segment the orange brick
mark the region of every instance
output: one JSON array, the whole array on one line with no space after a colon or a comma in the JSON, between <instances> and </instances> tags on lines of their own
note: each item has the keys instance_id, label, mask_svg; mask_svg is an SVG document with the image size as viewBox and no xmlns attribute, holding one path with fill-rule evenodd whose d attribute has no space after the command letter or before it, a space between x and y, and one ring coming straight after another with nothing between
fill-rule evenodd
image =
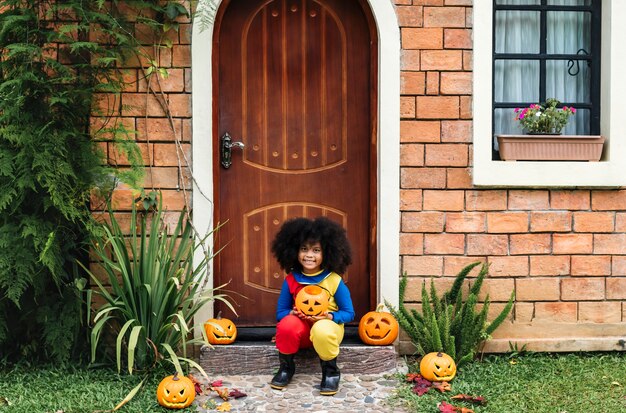
<instances>
[{"instance_id":1,"label":"orange brick","mask_svg":"<svg viewBox=\"0 0 626 413\"><path fill-rule=\"evenodd\" d=\"M473 81L472 72L441 72L440 89L442 94L465 95L472 95Z\"/></svg>"},{"instance_id":2,"label":"orange brick","mask_svg":"<svg viewBox=\"0 0 626 413\"><path fill-rule=\"evenodd\" d=\"M429 233L424 235L424 253L432 255L435 254L455 254L459 255L465 253L465 238L464 234L431 234Z\"/></svg>"},{"instance_id":3,"label":"orange brick","mask_svg":"<svg viewBox=\"0 0 626 413\"><path fill-rule=\"evenodd\" d=\"M179 175L179 171L177 167L154 167L152 168L146 168L146 176L144 182L144 187L149 188L154 187L164 189L166 188L171 189L176 189L180 186Z\"/></svg>"},{"instance_id":4,"label":"orange brick","mask_svg":"<svg viewBox=\"0 0 626 413\"><path fill-rule=\"evenodd\" d=\"M153 161L155 166L187 166L189 161L191 161L191 144L182 144L182 153L179 145L171 144L154 144L154 157Z\"/></svg>"},{"instance_id":5,"label":"orange brick","mask_svg":"<svg viewBox=\"0 0 626 413\"><path fill-rule=\"evenodd\" d=\"M148 92L148 85L152 91L175 92L183 92L185 83L184 70L179 68L169 68L167 71L167 77L163 77L156 72L145 78L139 79L138 86L139 92Z\"/></svg>"},{"instance_id":6,"label":"orange brick","mask_svg":"<svg viewBox=\"0 0 626 413\"><path fill-rule=\"evenodd\" d=\"M400 211L418 211L422 209L422 190L400 190Z\"/></svg>"},{"instance_id":7,"label":"orange brick","mask_svg":"<svg viewBox=\"0 0 626 413\"><path fill-rule=\"evenodd\" d=\"M539 211L541 212L531 212L530 219L530 228L531 232L567 232L571 231L572 213L567 211L547 212Z\"/></svg>"},{"instance_id":8,"label":"orange brick","mask_svg":"<svg viewBox=\"0 0 626 413\"><path fill-rule=\"evenodd\" d=\"M134 135L135 127L135 118L119 118L121 117L114 118L92 117L90 119L89 131L92 137L96 140L112 140L118 138L120 139L133 140L137 137ZM122 132L123 128L126 132Z\"/></svg>"},{"instance_id":9,"label":"orange brick","mask_svg":"<svg viewBox=\"0 0 626 413\"><path fill-rule=\"evenodd\" d=\"M618 323L622 321L622 310L620 302L579 302L579 322L598 323Z\"/></svg>"},{"instance_id":10,"label":"orange brick","mask_svg":"<svg viewBox=\"0 0 626 413\"><path fill-rule=\"evenodd\" d=\"M465 27L466 18L465 7L424 7L424 27Z\"/></svg>"},{"instance_id":11,"label":"orange brick","mask_svg":"<svg viewBox=\"0 0 626 413\"><path fill-rule=\"evenodd\" d=\"M127 116L144 117L142 116L159 117L163 117L166 115L163 108L167 105L159 103L162 99L160 96L146 93L123 93L121 98L122 104L122 115Z\"/></svg>"},{"instance_id":12,"label":"orange brick","mask_svg":"<svg viewBox=\"0 0 626 413\"><path fill-rule=\"evenodd\" d=\"M614 276L626 276L626 256L613 256L612 259L612 273L610 273Z\"/></svg>"},{"instance_id":13,"label":"orange brick","mask_svg":"<svg viewBox=\"0 0 626 413\"><path fill-rule=\"evenodd\" d=\"M526 302L516 302L514 305L513 312L515 322L526 323L531 322L534 316L534 304Z\"/></svg>"},{"instance_id":14,"label":"orange brick","mask_svg":"<svg viewBox=\"0 0 626 413\"><path fill-rule=\"evenodd\" d=\"M463 70L468 71L472 71L473 69L473 52L465 50L462 51L463 59Z\"/></svg>"},{"instance_id":15,"label":"orange brick","mask_svg":"<svg viewBox=\"0 0 626 413\"><path fill-rule=\"evenodd\" d=\"M467 234L467 255L491 256L492 255L507 255L508 251L508 235L473 234Z\"/></svg>"},{"instance_id":16,"label":"orange brick","mask_svg":"<svg viewBox=\"0 0 626 413\"><path fill-rule=\"evenodd\" d=\"M592 234L553 234L553 254L591 254L593 251L593 238Z\"/></svg>"},{"instance_id":17,"label":"orange brick","mask_svg":"<svg viewBox=\"0 0 626 413\"><path fill-rule=\"evenodd\" d=\"M473 101L471 96L460 96L460 119L472 119L473 115L473 106L472 108Z\"/></svg>"},{"instance_id":18,"label":"orange brick","mask_svg":"<svg viewBox=\"0 0 626 413\"><path fill-rule=\"evenodd\" d=\"M423 234L411 233L400 233L400 255L421 255L423 252Z\"/></svg>"},{"instance_id":19,"label":"orange brick","mask_svg":"<svg viewBox=\"0 0 626 413\"><path fill-rule=\"evenodd\" d=\"M432 282L438 295L442 294L450 288L454 280L450 278L422 278L414 277L408 279L406 291L406 301L412 301L421 302L422 296L422 289L424 285L429 292L431 287L431 282ZM467 291L467 285L461 291Z\"/></svg>"},{"instance_id":20,"label":"orange brick","mask_svg":"<svg viewBox=\"0 0 626 413\"><path fill-rule=\"evenodd\" d=\"M574 231L579 232L611 232L614 230L615 212L575 212L573 216L574 218Z\"/></svg>"},{"instance_id":21,"label":"orange brick","mask_svg":"<svg viewBox=\"0 0 626 413\"><path fill-rule=\"evenodd\" d=\"M607 299L616 300L626 300L626 277L610 277L606 279Z\"/></svg>"},{"instance_id":22,"label":"orange brick","mask_svg":"<svg viewBox=\"0 0 626 413\"><path fill-rule=\"evenodd\" d=\"M443 168L401 168L401 188L445 188L446 184L446 170Z\"/></svg>"},{"instance_id":23,"label":"orange brick","mask_svg":"<svg viewBox=\"0 0 626 413\"><path fill-rule=\"evenodd\" d=\"M463 70L463 53L459 50L423 50L420 54L420 70L427 71L458 71Z\"/></svg>"},{"instance_id":24,"label":"orange brick","mask_svg":"<svg viewBox=\"0 0 626 413\"><path fill-rule=\"evenodd\" d=\"M146 141L146 140L153 141L175 141L176 138L181 139L182 135L182 119L173 119L171 125L169 119L165 118L137 118L137 131L138 133L137 140Z\"/></svg>"},{"instance_id":25,"label":"orange brick","mask_svg":"<svg viewBox=\"0 0 626 413\"><path fill-rule=\"evenodd\" d=\"M516 301L555 301L559 299L560 295L560 280L557 278L519 278L515 279Z\"/></svg>"},{"instance_id":26,"label":"orange brick","mask_svg":"<svg viewBox=\"0 0 626 413\"><path fill-rule=\"evenodd\" d=\"M406 212L402 213L402 232L443 232L444 213L440 212L427 211L425 212Z\"/></svg>"},{"instance_id":27,"label":"orange brick","mask_svg":"<svg viewBox=\"0 0 626 413\"><path fill-rule=\"evenodd\" d=\"M593 234L594 250L594 254L626 254L626 234Z\"/></svg>"},{"instance_id":28,"label":"orange brick","mask_svg":"<svg viewBox=\"0 0 626 413\"><path fill-rule=\"evenodd\" d=\"M443 49L443 28L401 28L401 41L403 49Z\"/></svg>"},{"instance_id":29,"label":"orange brick","mask_svg":"<svg viewBox=\"0 0 626 413\"><path fill-rule=\"evenodd\" d=\"M444 49L471 49L473 45L472 42L472 35L471 30L465 29L444 29Z\"/></svg>"},{"instance_id":30,"label":"orange brick","mask_svg":"<svg viewBox=\"0 0 626 413\"><path fill-rule=\"evenodd\" d=\"M515 281L514 279L504 278L495 279L485 278L478 297L481 302L489 295L490 301L498 302L496 301L504 302L508 301L514 288ZM472 284L470 280L470 285Z\"/></svg>"},{"instance_id":31,"label":"orange brick","mask_svg":"<svg viewBox=\"0 0 626 413\"><path fill-rule=\"evenodd\" d=\"M618 232L626 232L626 213L616 213L615 224L615 231Z\"/></svg>"},{"instance_id":32,"label":"orange brick","mask_svg":"<svg viewBox=\"0 0 626 413\"><path fill-rule=\"evenodd\" d=\"M545 254L550 253L551 247L551 239L550 234L514 234L510 236L510 255Z\"/></svg>"},{"instance_id":33,"label":"orange brick","mask_svg":"<svg viewBox=\"0 0 626 413\"><path fill-rule=\"evenodd\" d=\"M402 260L403 264L402 271L407 273L409 275L416 275L439 276L443 274L443 258L435 256L404 256Z\"/></svg>"},{"instance_id":34,"label":"orange brick","mask_svg":"<svg viewBox=\"0 0 626 413\"><path fill-rule=\"evenodd\" d=\"M626 190L595 190L591 192L591 210L626 210Z\"/></svg>"},{"instance_id":35,"label":"orange brick","mask_svg":"<svg viewBox=\"0 0 626 413\"><path fill-rule=\"evenodd\" d=\"M94 94L92 99L91 116L105 116L112 117L120 115L120 110L119 102L116 95L110 94L98 93L100 94Z\"/></svg>"},{"instance_id":36,"label":"orange brick","mask_svg":"<svg viewBox=\"0 0 626 413\"><path fill-rule=\"evenodd\" d=\"M424 190L423 195L424 201L423 209L426 210L451 211L462 211L464 203L464 191L458 190L449 190L445 191L431 190Z\"/></svg>"},{"instance_id":37,"label":"orange brick","mask_svg":"<svg viewBox=\"0 0 626 413\"><path fill-rule=\"evenodd\" d=\"M502 256L500 257L489 257L488 261L490 265L489 270L489 274L494 277L529 276L529 265L527 256Z\"/></svg>"},{"instance_id":38,"label":"orange brick","mask_svg":"<svg viewBox=\"0 0 626 413\"><path fill-rule=\"evenodd\" d=\"M172 67L191 67L191 47L188 45L179 45L172 49Z\"/></svg>"},{"instance_id":39,"label":"orange brick","mask_svg":"<svg viewBox=\"0 0 626 413\"><path fill-rule=\"evenodd\" d=\"M535 305L535 315L534 320L562 323L573 323L577 321L578 315L578 304L574 302L537 302Z\"/></svg>"},{"instance_id":40,"label":"orange brick","mask_svg":"<svg viewBox=\"0 0 626 413\"><path fill-rule=\"evenodd\" d=\"M470 143L472 140L472 122L468 121L458 120L451 121L441 121L441 142L459 142Z\"/></svg>"},{"instance_id":41,"label":"orange brick","mask_svg":"<svg viewBox=\"0 0 626 413\"><path fill-rule=\"evenodd\" d=\"M451 212L446 214L445 225L445 231L454 233L459 232L463 233L472 232L485 232L485 226L486 218L485 213L479 212L465 212L455 213Z\"/></svg>"},{"instance_id":42,"label":"orange brick","mask_svg":"<svg viewBox=\"0 0 626 413\"><path fill-rule=\"evenodd\" d=\"M400 114L401 118L415 118L415 98L412 96L401 96L400 101Z\"/></svg>"},{"instance_id":43,"label":"orange brick","mask_svg":"<svg viewBox=\"0 0 626 413\"><path fill-rule=\"evenodd\" d=\"M465 144L435 144L429 145L428 143L425 147L425 164L428 166L468 166L468 146Z\"/></svg>"},{"instance_id":44,"label":"orange brick","mask_svg":"<svg viewBox=\"0 0 626 413\"><path fill-rule=\"evenodd\" d=\"M509 209L516 210L536 210L549 209L549 195L548 191L538 190L509 190Z\"/></svg>"},{"instance_id":45,"label":"orange brick","mask_svg":"<svg viewBox=\"0 0 626 413\"><path fill-rule=\"evenodd\" d=\"M415 72L401 71L401 94L406 95L421 95L425 94L425 72Z\"/></svg>"},{"instance_id":46,"label":"orange brick","mask_svg":"<svg viewBox=\"0 0 626 413\"><path fill-rule=\"evenodd\" d=\"M423 12L422 7L412 6L396 6L395 10L399 26L404 27L418 27L422 26L422 20ZM411 4L411 1L406 1L408 2L402 4Z\"/></svg>"},{"instance_id":47,"label":"orange brick","mask_svg":"<svg viewBox=\"0 0 626 413\"><path fill-rule=\"evenodd\" d=\"M124 150L126 148L118 143L112 142L108 142L108 164L115 166L129 166L130 162ZM153 156L152 153L153 149L153 145L149 145L145 143L137 143L137 146L141 153L142 161L144 165L151 165L152 160Z\"/></svg>"},{"instance_id":48,"label":"orange brick","mask_svg":"<svg viewBox=\"0 0 626 413\"><path fill-rule=\"evenodd\" d=\"M486 258L484 257L451 256L444 256L444 276L456 276L462 269L471 264L477 262L486 262ZM481 266L478 266L470 272L469 277L473 277L477 276L479 270L477 269Z\"/></svg>"},{"instance_id":49,"label":"orange brick","mask_svg":"<svg viewBox=\"0 0 626 413\"><path fill-rule=\"evenodd\" d=\"M400 134L402 143L415 142L440 142L440 122L436 121L400 121Z\"/></svg>"},{"instance_id":50,"label":"orange brick","mask_svg":"<svg viewBox=\"0 0 626 413\"><path fill-rule=\"evenodd\" d=\"M611 274L611 257L607 256L589 255L591 256L577 255L571 256L571 275L576 276L603 276Z\"/></svg>"},{"instance_id":51,"label":"orange brick","mask_svg":"<svg viewBox=\"0 0 626 413\"><path fill-rule=\"evenodd\" d=\"M605 284L603 278L580 278L567 278L562 280L561 287L561 299L568 301L593 300L603 300L605 297Z\"/></svg>"},{"instance_id":52,"label":"orange brick","mask_svg":"<svg viewBox=\"0 0 626 413\"><path fill-rule=\"evenodd\" d=\"M487 232L492 233L512 233L527 232L529 225L529 218L528 213L522 212L489 212L487 215Z\"/></svg>"},{"instance_id":53,"label":"orange brick","mask_svg":"<svg viewBox=\"0 0 626 413\"><path fill-rule=\"evenodd\" d=\"M192 124L191 119L182 119L182 133L181 140L185 142L190 142L192 137Z\"/></svg>"},{"instance_id":54,"label":"orange brick","mask_svg":"<svg viewBox=\"0 0 626 413\"><path fill-rule=\"evenodd\" d=\"M410 71L421 71L420 62L420 56L421 50L401 50L401 70Z\"/></svg>"},{"instance_id":55,"label":"orange brick","mask_svg":"<svg viewBox=\"0 0 626 413\"><path fill-rule=\"evenodd\" d=\"M440 95L440 90L439 85L440 83L439 72L429 71L431 72L427 72L426 79L426 95Z\"/></svg>"},{"instance_id":56,"label":"orange brick","mask_svg":"<svg viewBox=\"0 0 626 413\"><path fill-rule=\"evenodd\" d=\"M537 276L555 276L570 275L570 256L551 256L530 256L530 275Z\"/></svg>"},{"instance_id":57,"label":"orange brick","mask_svg":"<svg viewBox=\"0 0 626 413\"><path fill-rule=\"evenodd\" d=\"M420 144L402 144L400 148L400 162L401 166L424 166L424 145Z\"/></svg>"},{"instance_id":58,"label":"orange brick","mask_svg":"<svg viewBox=\"0 0 626 413\"><path fill-rule=\"evenodd\" d=\"M459 117L459 101L458 97L430 96L416 96L416 118L421 119L455 119Z\"/></svg>"},{"instance_id":59,"label":"orange brick","mask_svg":"<svg viewBox=\"0 0 626 413\"><path fill-rule=\"evenodd\" d=\"M501 210L505 210L507 206L507 192L504 190L476 190L474 191L467 191L466 209L469 211L477 210L482 211Z\"/></svg>"},{"instance_id":60,"label":"orange brick","mask_svg":"<svg viewBox=\"0 0 626 413\"><path fill-rule=\"evenodd\" d=\"M447 172L447 176L446 187L452 189L468 189L472 187L471 172L470 168L448 168L446 172Z\"/></svg>"},{"instance_id":61,"label":"orange brick","mask_svg":"<svg viewBox=\"0 0 626 413\"><path fill-rule=\"evenodd\" d=\"M170 112L173 117L191 117L191 94L171 94L167 96L169 101L169 108Z\"/></svg>"},{"instance_id":62,"label":"orange brick","mask_svg":"<svg viewBox=\"0 0 626 413\"><path fill-rule=\"evenodd\" d=\"M571 191L567 190L554 190L550 192L550 205L552 209L580 210L590 209L590 190L575 190Z\"/></svg>"}]
</instances>

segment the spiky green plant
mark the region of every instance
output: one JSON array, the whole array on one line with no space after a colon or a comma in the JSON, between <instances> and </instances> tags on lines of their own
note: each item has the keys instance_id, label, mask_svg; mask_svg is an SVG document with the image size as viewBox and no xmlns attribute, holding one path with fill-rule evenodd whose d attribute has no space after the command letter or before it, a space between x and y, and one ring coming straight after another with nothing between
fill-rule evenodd
<instances>
[{"instance_id":1,"label":"spiky green plant","mask_svg":"<svg viewBox=\"0 0 626 413\"><path fill-rule=\"evenodd\" d=\"M115 345L115 356L118 372L125 363L130 373L135 369L145 370L164 360L171 361L182 376L181 360L194 367L200 367L186 356L187 346L201 341L207 343L203 329L203 339L190 338L193 327L193 317L203 305L212 300L222 300L234 311L226 295L215 293L218 288L205 288L203 284L211 257L203 254L204 258L199 262L194 261L194 254L202 241L194 238L192 225L187 218L186 212L182 211L174 228L168 228L164 221L161 202L153 213L139 212L134 207L131 213L129 235L123 232L113 212L109 212L110 223L103 223L103 236L94 238L93 251L106 275L106 286L95 274L84 267L97 287L91 292L102 297L106 303L97 309L91 334L91 349L92 361L96 361L98 345L107 343L102 337L113 338Z\"/></svg>"},{"instance_id":2,"label":"spiky green plant","mask_svg":"<svg viewBox=\"0 0 626 413\"><path fill-rule=\"evenodd\" d=\"M470 288L467 297L463 297L462 288L468 275L481 262L475 262L463 268L457 275L451 288L438 297L432 278L429 290L424 282L422 286L422 312L407 308L404 301L407 283L407 277L405 272L400 282L400 303L397 309L387 301L384 302L393 316L397 319L400 326L407 334L415 346L418 353L423 354L441 351L451 356L459 366L473 358L481 343L488 338L504 321L512 309L514 298L514 291L512 292L508 302L501 312L489 324L486 320L490 302L488 294L483 302L481 310L477 312L478 297L484 278L488 272L488 265L483 263L479 273Z\"/></svg>"}]
</instances>

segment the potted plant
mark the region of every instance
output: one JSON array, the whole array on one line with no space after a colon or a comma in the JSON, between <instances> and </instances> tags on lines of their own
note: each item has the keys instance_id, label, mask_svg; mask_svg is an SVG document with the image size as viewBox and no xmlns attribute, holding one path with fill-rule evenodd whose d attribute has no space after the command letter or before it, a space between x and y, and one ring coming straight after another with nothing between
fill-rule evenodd
<instances>
[{"instance_id":1,"label":"potted plant","mask_svg":"<svg viewBox=\"0 0 626 413\"><path fill-rule=\"evenodd\" d=\"M543 105L537 104L532 104L528 107L514 109L515 118L526 135L497 135L501 160L558 160L581 161L599 161L601 156L605 137L584 135L561 135L562 130L567 124L571 116L575 115L576 108L565 106L559 107L560 103L557 99L549 98Z\"/></svg>"}]
</instances>

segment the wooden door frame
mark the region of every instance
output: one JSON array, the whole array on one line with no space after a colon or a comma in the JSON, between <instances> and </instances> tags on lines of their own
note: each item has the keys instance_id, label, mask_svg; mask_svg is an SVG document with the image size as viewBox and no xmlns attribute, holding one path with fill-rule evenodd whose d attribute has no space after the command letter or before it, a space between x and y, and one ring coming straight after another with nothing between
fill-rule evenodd
<instances>
[{"instance_id":1,"label":"wooden door frame","mask_svg":"<svg viewBox=\"0 0 626 413\"><path fill-rule=\"evenodd\" d=\"M400 34L394 8L391 0L367 0L378 31L378 67L377 124L373 126L377 140L376 203L374 207L376 214L375 236L376 240L376 303L385 299L394 305L398 303L400 267L399 245L400 227L400 98ZM201 234L208 233L214 226L214 169L219 166L213 164L214 107L213 102L213 26L202 29L194 23L192 37L192 118L193 220L194 225ZM202 325L207 318L212 317L212 305L208 305L196 314L195 325ZM213 273L209 272L206 286L213 286ZM222 1L218 0L213 2L219 7ZM201 75L193 77L193 72Z\"/></svg>"}]
</instances>

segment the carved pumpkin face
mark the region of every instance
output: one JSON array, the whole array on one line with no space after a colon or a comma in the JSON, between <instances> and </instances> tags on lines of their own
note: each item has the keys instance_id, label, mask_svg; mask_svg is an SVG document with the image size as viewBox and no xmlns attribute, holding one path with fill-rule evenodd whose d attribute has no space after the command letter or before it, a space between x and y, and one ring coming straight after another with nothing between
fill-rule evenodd
<instances>
[{"instance_id":1,"label":"carved pumpkin face","mask_svg":"<svg viewBox=\"0 0 626 413\"><path fill-rule=\"evenodd\" d=\"M426 380L438 382L449 381L453 379L456 373L456 366L454 360L447 354L440 352L432 352L423 357L420 363L420 373Z\"/></svg>"},{"instance_id":2,"label":"carved pumpkin face","mask_svg":"<svg viewBox=\"0 0 626 413\"><path fill-rule=\"evenodd\" d=\"M375 311L368 312L361 318L358 330L360 338L365 344L374 345L388 345L394 342L398 335L398 323L391 313L382 311L384 305L380 304Z\"/></svg>"},{"instance_id":3,"label":"carved pumpkin face","mask_svg":"<svg viewBox=\"0 0 626 413\"><path fill-rule=\"evenodd\" d=\"M224 344L230 344L235 341L237 334L237 330L235 324L230 320L225 318L221 318L221 313L218 314L216 318L207 320L204 325L208 341L211 344L217 345Z\"/></svg>"},{"instance_id":4,"label":"carved pumpkin face","mask_svg":"<svg viewBox=\"0 0 626 413\"><path fill-rule=\"evenodd\" d=\"M328 310L329 298L327 293L320 287L316 285L307 285L298 292L295 302L296 307L303 313L309 316L318 316L324 313Z\"/></svg>"},{"instance_id":5,"label":"carved pumpkin face","mask_svg":"<svg viewBox=\"0 0 626 413\"><path fill-rule=\"evenodd\" d=\"M172 409L181 409L190 406L195 399L196 393L193 382L188 377L179 377L177 373L163 379L160 383L157 389L157 401L161 406Z\"/></svg>"}]
</instances>

